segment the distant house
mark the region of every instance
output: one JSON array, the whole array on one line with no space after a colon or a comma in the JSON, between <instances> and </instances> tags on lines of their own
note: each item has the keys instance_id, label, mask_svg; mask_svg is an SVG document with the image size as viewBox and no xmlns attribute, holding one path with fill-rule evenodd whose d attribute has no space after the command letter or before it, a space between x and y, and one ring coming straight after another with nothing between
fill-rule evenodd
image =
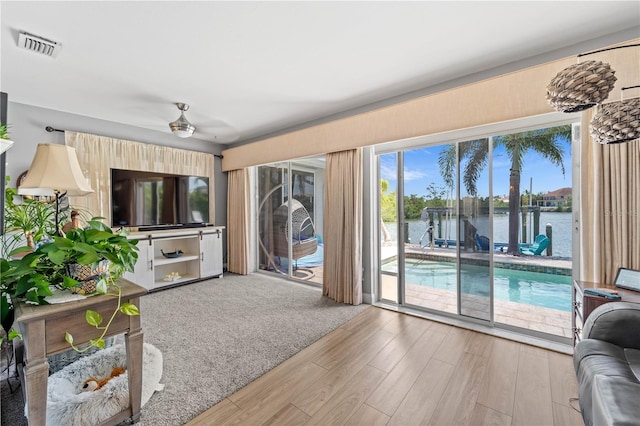
<instances>
[{"instance_id":1,"label":"distant house","mask_svg":"<svg viewBox=\"0 0 640 426\"><path fill-rule=\"evenodd\" d=\"M559 207L570 206L571 202L572 188L562 188L548 193L544 195L541 200L538 200L537 205L540 207Z\"/></svg>"}]
</instances>

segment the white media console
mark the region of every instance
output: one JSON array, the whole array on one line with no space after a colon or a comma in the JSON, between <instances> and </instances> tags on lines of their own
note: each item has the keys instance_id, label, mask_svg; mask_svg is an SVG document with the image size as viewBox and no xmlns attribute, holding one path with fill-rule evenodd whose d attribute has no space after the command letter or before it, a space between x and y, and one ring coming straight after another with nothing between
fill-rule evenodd
<instances>
[{"instance_id":1,"label":"white media console","mask_svg":"<svg viewBox=\"0 0 640 426\"><path fill-rule=\"evenodd\" d=\"M143 232L132 232L129 238L139 240L138 247L138 259L133 273L124 273L124 278L151 291L171 286L175 286L213 277L222 277L223 271L223 262L222 239L224 226L209 226L197 228L162 230ZM167 253L182 252L178 257L166 257L162 252Z\"/></svg>"}]
</instances>

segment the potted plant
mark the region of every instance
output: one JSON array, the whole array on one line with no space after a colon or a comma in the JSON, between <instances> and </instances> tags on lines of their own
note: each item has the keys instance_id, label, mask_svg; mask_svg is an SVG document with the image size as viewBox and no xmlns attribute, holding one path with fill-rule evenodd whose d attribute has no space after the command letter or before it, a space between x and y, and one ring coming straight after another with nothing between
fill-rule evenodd
<instances>
[{"instance_id":1,"label":"potted plant","mask_svg":"<svg viewBox=\"0 0 640 426\"><path fill-rule=\"evenodd\" d=\"M8 125L2 124L0 124L0 144L1 142L0 149L0 153L3 153L13 145L13 141L9 138L8 129Z\"/></svg>"},{"instance_id":2,"label":"potted plant","mask_svg":"<svg viewBox=\"0 0 640 426\"><path fill-rule=\"evenodd\" d=\"M73 229L63 236L52 236L52 240L39 245L33 251L27 246L20 247L11 251L9 259L0 259L2 301L2 313L3 319L15 301L20 300L33 304L47 304L45 297L52 295L51 287L66 291L89 293L93 291L118 297L118 306L104 327L100 314L87 310L87 322L102 331L99 337L90 341L90 345L85 350L93 346L103 348L105 344L103 339L112 320L119 312L126 315L138 315L138 308L128 303L120 304L121 289L116 282L125 271L133 271L137 258L137 241L128 239L126 230L115 233L97 218L88 221L88 227ZM92 276L80 278L73 273L83 266L89 266L91 270L98 269ZM73 336L68 333L65 338L74 349L79 350L73 344ZM88 282L94 287L88 290L86 286ZM24 255L20 259L11 257Z\"/></svg>"},{"instance_id":3,"label":"potted plant","mask_svg":"<svg viewBox=\"0 0 640 426\"><path fill-rule=\"evenodd\" d=\"M6 236L3 240L3 252L8 253L24 243L33 250L36 244L42 240L46 239L55 234L55 227L54 223L55 211L55 204L51 202L40 201L35 199L25 199L20 202L16 202L15 198L18 194L16 188L12 188L7 185L5 191L5 203L4 207L5 213L5 227L4 232Z\"/></svg>"}]
</instances>

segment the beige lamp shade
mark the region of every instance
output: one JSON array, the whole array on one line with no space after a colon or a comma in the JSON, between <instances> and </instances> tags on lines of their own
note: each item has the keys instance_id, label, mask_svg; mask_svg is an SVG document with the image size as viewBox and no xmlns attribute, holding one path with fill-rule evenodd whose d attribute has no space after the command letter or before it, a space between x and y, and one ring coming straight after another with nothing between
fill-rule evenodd
<instances>
[{"instance_id":1,"label":"beige lamp shade","mask_svg":"<svg viewBox=\"0 0 640 426\"><path fill-rule=\"evenodd\" d=\"M70 196L83 196L93 192L82 172L76 154L75 148L58 144L39 144L27 175L19 188L19 194L38 195L51 195L55 192L66 192Z\"/></svg>"}]
</instances>

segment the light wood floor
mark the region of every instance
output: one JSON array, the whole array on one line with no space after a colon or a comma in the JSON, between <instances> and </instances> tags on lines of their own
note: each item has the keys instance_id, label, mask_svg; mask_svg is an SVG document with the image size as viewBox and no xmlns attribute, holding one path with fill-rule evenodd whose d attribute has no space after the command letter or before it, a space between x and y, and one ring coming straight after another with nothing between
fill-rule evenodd
<instances>
[{"instance_id":1,"label":"light wood floor","mask_svg":"<svg viewBox=\"0 0 640 426\"><path fill-rule=\"evenodd\" d=\"M569 397L577 397L577 385L570 356L374 307L370 307L350 321L194 419L189 425L482 425L582 425L581 415L569 406Z\"/></svg>"}]
</instances>

